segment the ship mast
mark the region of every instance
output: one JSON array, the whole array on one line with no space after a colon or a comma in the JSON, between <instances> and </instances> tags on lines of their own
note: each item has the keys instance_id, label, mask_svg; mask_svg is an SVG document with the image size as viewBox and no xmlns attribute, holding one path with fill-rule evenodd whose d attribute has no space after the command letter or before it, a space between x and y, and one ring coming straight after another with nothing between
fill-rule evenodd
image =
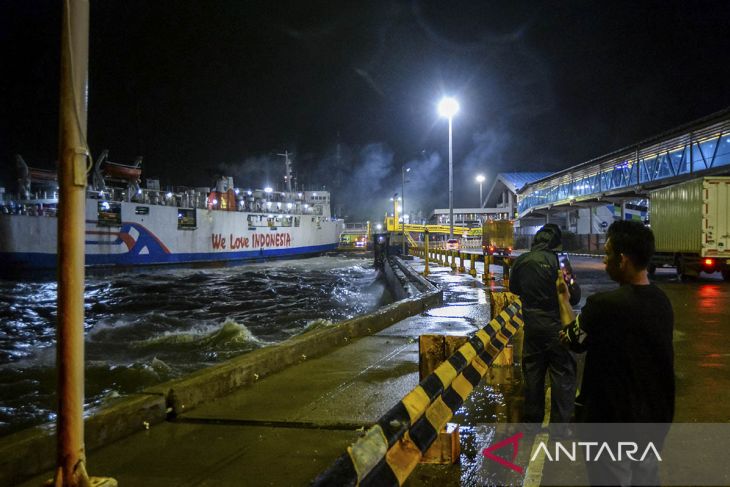
<instances>
[{"instance_id":1,"label":"ship mast","mask_svg":"<svg viewBox=\"0 0 730 487\"><path fill-rule=\"evenodd\" d=\"M292 194L292 182L293 176L292 167L292 163L289 157L289 152L285 150L285 153L281 154L276 154L285 158L285 174L284 179L287 185L287 192Z\"/></svg>"}]
</instances>

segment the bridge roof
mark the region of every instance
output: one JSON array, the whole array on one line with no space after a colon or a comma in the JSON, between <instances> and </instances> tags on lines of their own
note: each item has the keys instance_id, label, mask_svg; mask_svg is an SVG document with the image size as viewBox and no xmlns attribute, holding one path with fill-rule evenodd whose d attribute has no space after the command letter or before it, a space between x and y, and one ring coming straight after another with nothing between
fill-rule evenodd
<instances>
[{"instance_id":1,"label":"bridge roof","mask_svg":"<svg viewBox=\"0 0 730 487\"><path fill-rule=\"evenodd\" d=\"M511 192L516 193L523 187L532 182L549 177L553 173L547 172L506 172L504 173L498 173L493 184L487 192L484 202L484 207L496 207L505 188Z\"/></svg>"},{"instance_id":2,"label":"bridge roof","mask_svg":"<svg viewBox=\"0 0 730 487\"><path fill-rule=\"evenodd\" d=\"M498 180L502 180L508 188L514 192L516 192L527 184L549 176L553 173L547 172L510 172L508 173L499 173L497 177Z\"/></svg>"}]
</instances>

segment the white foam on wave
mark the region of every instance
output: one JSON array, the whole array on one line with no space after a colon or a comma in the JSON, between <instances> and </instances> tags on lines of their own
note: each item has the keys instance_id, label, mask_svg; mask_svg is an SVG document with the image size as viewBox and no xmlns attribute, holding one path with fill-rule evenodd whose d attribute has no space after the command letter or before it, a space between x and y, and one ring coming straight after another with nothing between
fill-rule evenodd
<instances>
[{"instance_id":1,"label":"white foam on wave","mask_svg":"<svg viewBox=\"0 0 730 487\"><path fill-rule=\"evenodd\" d=\"M183 333L171 331L148 339L131 343L134 348L149 348L166 346L212 350L225 350L239 348L247 348L246 346L260 347L268 343L256 336L245 326L228 317L222 324L211 326L202 326Z\"/></svg>"}]
</instances>

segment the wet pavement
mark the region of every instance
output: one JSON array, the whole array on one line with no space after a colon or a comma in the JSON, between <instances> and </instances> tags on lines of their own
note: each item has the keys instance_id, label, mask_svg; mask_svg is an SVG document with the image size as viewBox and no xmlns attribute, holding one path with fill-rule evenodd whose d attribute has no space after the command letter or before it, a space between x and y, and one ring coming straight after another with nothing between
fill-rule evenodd
<instances>
[{"instance_id":1,"label":"wet pavement","mask_svg":"<svg viewBox=\"0 0 730 487\"><path fill-rule=\"evenodd\" d=\"M429 333L464 335L472 333L485 324L489 314L488 298L481 281L464 274L453 274L449 268L431 265L430 279L444 289L444 305L402 321L373 336L363 338L319 358L308 359L230 395L192 410L172 422L160 424L89 454L88 469L91 475L113 477L123 486L152 485L248 485L306 485L333 462L347 446L418 383L418 335ZM655 281L669 295L675 310L675 347L677 382L677 422L730 422L730 329L730 285L707 275L696 282L682 283L670 271L660 270ZM445 466L419 464L405 485L492 485L481 450L492 442L496 426L520 422L521 394L520 367L493 367L451 421L461 425L461 464ZM583 299L594 292L616 286L606 278L600 259L573 257L572 262L583 289ZM534 468L523 485L539 485L543 470ZM420 271L424 264L417 258L410 263ZM49 473L23 485L36 485ZM498 279L491 287L502 290ZM500 277L501 268L491 268ZM584 474L576 469L577 480ZM481 263L476 266L481 277Z\"/></svg>"}]
</instances>

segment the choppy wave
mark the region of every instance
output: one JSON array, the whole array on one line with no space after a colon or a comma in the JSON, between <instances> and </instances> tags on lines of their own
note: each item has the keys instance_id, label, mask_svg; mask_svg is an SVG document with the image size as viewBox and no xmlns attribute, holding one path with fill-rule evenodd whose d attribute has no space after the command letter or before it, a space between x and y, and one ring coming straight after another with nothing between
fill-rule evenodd
<instances>
[{"instance_id":1,"label":"choppy wave","mask_svg":"<svg viewBox=\"0 0 730 487\"><path fill-rule=\"evenodd\" d=\"M383 305L383 289L369 260L347 257L321 257L309 259L279 261L220 269L166 269L87 276L85 289L86 371L86 394L88 406L99 405L117 396L136 391L226 359L281 341L309 330L329 326L338 321L366 313ZM56 404L55 348L56 282L0 281L0 436L28 425L53 420Z\"/></svg>"}]
</instances>

